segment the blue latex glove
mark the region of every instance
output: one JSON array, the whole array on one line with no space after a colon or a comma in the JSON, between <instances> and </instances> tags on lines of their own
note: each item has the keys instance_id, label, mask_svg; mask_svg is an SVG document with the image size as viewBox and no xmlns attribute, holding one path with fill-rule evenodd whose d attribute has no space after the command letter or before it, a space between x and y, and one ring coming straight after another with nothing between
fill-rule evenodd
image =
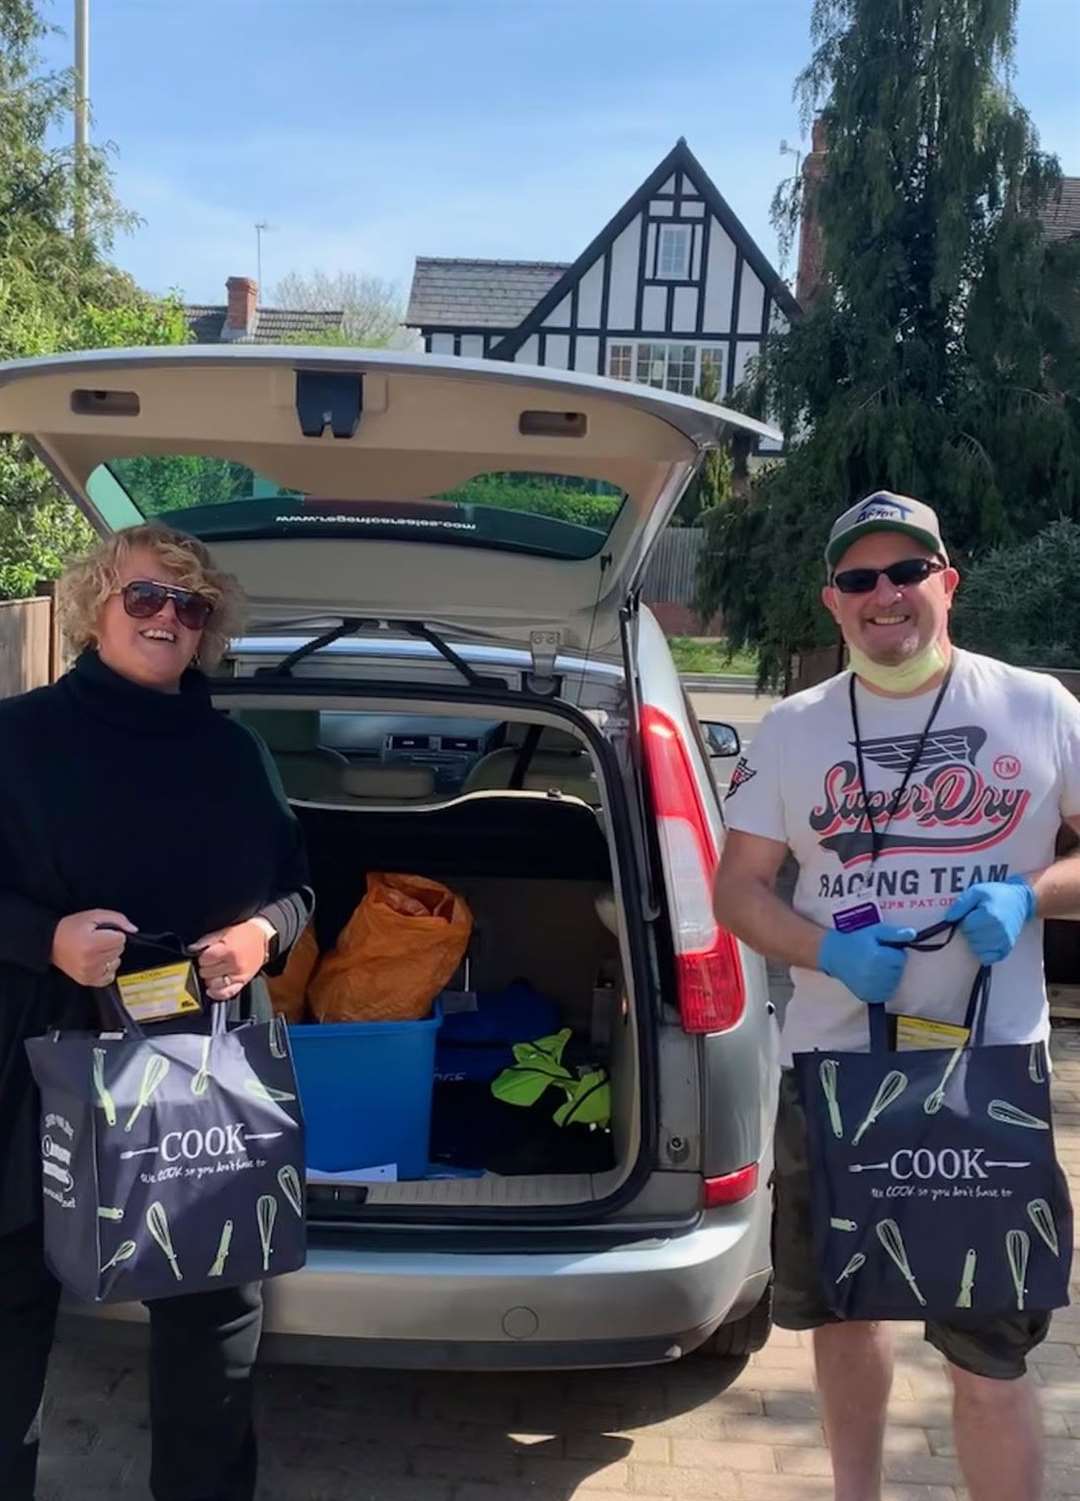
<instances>
[{"instance_id":1,"label":"blue latex glove","mask_svg":"<svg viewBox=\"0 0 1080 1501\"><path fill-rule=\"evenodd\" d=\"M945 921L956 922L981 965L990 965L1005 959L1012 950L1022 930L1036 914L1035 892L1023 876L1014 876L1003 882L973 884L952 906L946 914Z\"/></svg>"},{"instance_id":2,"label":"blue latex glove","mask_svg":"<svg viewBox=\"0 0 1080 1501\"><path fill-rule=\"evenodd\" d=\"M889 942L908 942L916 936L916 930L880 922L848 933L832 930L824 934L818 952L818 967L825 973L843 983L856 997L869 1004L883 1004L893 996L901 980L907 956L905 950L885 945Z\"/></svg>"}]
</instances>

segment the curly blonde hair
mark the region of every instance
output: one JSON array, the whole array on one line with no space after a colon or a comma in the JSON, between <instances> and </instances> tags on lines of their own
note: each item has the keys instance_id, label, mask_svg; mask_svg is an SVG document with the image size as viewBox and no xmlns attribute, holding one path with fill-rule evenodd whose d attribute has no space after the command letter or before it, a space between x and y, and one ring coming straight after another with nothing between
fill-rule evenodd
<instances>
[{"instance_id":1,"label":"curly blonde hair","mask_svg":"<svg viewBox=\"0 0 1080 1501\"><path fill-rule=\"evenodd\" d=\"M61 628L70 646L77 651L97 643L100 614L107 599L119 588L119 568L134 549L147 548L154 553L170 576L181 586L204 595L215 605L201 638L198 654L199 665L210 672L219 664L231 637L239 632L245 604L242 588L233 576L215 568L209 549L199 540L156 521L121 530L99 543L90 553L70 563L57 583L57 603Z\"/></svg>"}]
</instances>

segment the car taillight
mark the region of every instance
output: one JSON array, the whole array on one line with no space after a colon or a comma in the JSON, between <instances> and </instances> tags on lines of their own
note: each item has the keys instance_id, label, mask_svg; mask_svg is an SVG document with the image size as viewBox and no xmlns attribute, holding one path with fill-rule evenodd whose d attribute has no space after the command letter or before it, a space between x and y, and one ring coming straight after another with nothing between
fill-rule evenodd
<instances>
[{"instance_id":1,"label":"car taillight","mask_svg":"<svg viewBox=\"0 0 1080 1501\"><path fill-rule=\"evenodd\" d=\"M688 749L673 719L653 705L642 708L644 755L658 829L672 924L680 1014L685 1032L706 1033L729 1029L741 1019L745 1006L745 988L736 940L716 922L713 910L713 888L718 858L716 844L702 804Z\"/></svg>"},{"instance_id":2,"label":"car taillight","mask_svg":"<svg viewBox=\"0 0 1080 1501\"><path fill-rule=\"evenodd\" d=\"M753 1163L734 1172L719 1177L705 1178L703 1204L705 1208L712 1208L743 1201L754 1193L758 1185L759 1174L758 1163Z\"/></svg>"}]
</instances>

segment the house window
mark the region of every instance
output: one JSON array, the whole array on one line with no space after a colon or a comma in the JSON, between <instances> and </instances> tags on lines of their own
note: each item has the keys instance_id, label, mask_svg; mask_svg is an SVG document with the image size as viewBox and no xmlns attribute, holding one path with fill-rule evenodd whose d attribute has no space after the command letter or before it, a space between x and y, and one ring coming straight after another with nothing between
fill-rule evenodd
<instances>
[{"instance_id":1,"label":"house window","mask_svg":"<svg viewBox=\"0 0 1080 1501\"><path fill-rule=\"evenodd\" d=\"M636 377L638 382L662 389L692 395L696 386L696 369L697 349L695 345L644 343L637 346Z\"/></svg>"},{"instance_id":2,"label":"house window","mask_svg":"<svg viewBox=\"0 0 1080 1501\"><path fill-rule=\"evenodd\" d=\"M632 344L611 344L609 352L609 364L608 373L610 378L628 381L634 379L634 352Z\"/></svg>"},{"instance_id":3,"label":"house window","mask_svg":"<svg viewBox=\"0 0 1080 1501\"><path fill-rule=\"evenodd\" d=\"M663 389L666 383L667 353L667 345L644 343L637 345L636 380L640 383Z\"/></svg>"},{"instance_id":4,"label":"house window","mask_svg":"<svg viewBox=\"0 0 1080 1501\"><path fill-rule=\"evenodd\" d=\"M706 366L710 366L715 373L718 393L723 393L725 386L728 353L726 347L701 347L700 356L701 366L699 378L699 385L704 377Z\"/></svg>"},{"instance_id":5,"label":"house window","mask_svg":"<svg viewBox=\"0 0 1080 1501\"><path fill-rule=\"evenodd\" d=\"M686 395L693 395L697 386L696 371L697 348L693 345L668 345L668 366L666 384L666 389Z\"/></svg>"},{"instance_id":6,"label":"house window","mask_svg":"<svg viewBox=\"0 0 1080 1501\"><path fill-rule=\"evenodd\" d=\"M699 388L705 363L713 365L716 371L718 390L724 391L727 362L727 347L648 342L639 344L619 343L610 345L608 356L608 375L614 379L629 380L686 395L694 395Z\"/></svg>"},{"instance_id":7,"label":"house window","mask_svg":"<svg viewBox=\"0 0 1080 1501\"><path fill-rule=\"evenodd\" d=\"M692 228L685 225L661 225L659 229L659 240L657 270L657 278L673 280L686 280L689 276Z\"/></svg>"}]
</instances>

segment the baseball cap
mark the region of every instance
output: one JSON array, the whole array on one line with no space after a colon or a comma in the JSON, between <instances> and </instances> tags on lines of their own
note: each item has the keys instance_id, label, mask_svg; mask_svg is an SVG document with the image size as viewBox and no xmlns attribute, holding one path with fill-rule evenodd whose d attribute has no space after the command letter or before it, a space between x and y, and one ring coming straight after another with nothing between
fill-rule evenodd
<instances>
[{"instance_id":1,"label":"baseball cap","mask_svg":"<svg viewBox=\"0 0 1080 1501\"><path fill-rule=\"evenodd\" d=\"M827 568L832 569L846 550L862 536L878 532L899 532L910 536L948 561L937 515L931 507L913 498L882 490L868 495L844 512L833 524L825 551Z\"/></svg>"}]
</instances>

